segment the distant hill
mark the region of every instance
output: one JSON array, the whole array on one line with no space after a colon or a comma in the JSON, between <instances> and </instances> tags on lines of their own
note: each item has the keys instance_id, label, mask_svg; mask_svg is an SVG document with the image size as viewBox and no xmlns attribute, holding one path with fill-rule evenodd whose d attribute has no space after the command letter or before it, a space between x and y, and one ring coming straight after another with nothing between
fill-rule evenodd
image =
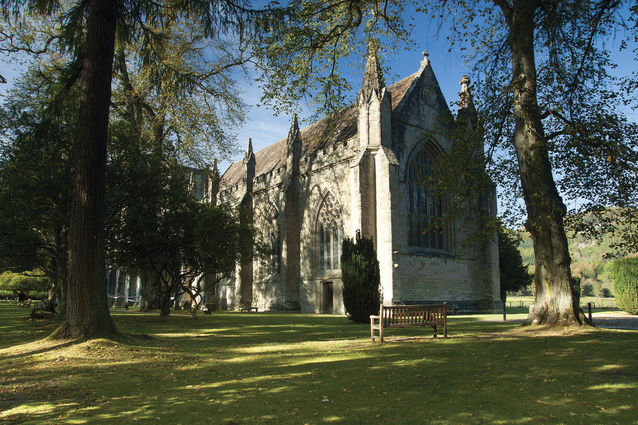
<instances>
[{"instance_id":1,"label":"distant hill","mask_svg":"<svg viewBox=\"0 0 638 425\"><path fill-rule=\"evenodd\" d=\"M604 267L607 262L611 261L615 258L607 258L613 251L610 246L619 242L619 238L612 233L606 235L601 241L581 235L568 232L568 241L572 262L571 267L572 275L581 279L581 292L587 296L613 296L613 283L610 276L604 272ZM529 265L529 271L534 273L534 259L532 242L529 233L522 228L519 232L522 238L519 248L523 261Z\"/></svg>"}]
</instances>

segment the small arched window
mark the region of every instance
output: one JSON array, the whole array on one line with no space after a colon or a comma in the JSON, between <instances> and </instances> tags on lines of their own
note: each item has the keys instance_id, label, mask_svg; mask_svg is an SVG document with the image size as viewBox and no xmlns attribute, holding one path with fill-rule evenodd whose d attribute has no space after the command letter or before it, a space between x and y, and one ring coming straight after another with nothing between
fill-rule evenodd
<instances>
[{"instance_id":1,"label":"small arched window","mask_svg":"<svg viewBox=\"0 0 638 425\"><path fill-rule=\"evenodd\" d=\"M409 164L406 182L406 199L408 210L408 242L410 246L424 248L443 250L448 250L448 242L447 227L443 220L446 205L444 197L435 193L432 188L434 179L436 175L436 152L426 146L414 155Z\"/></svg>"},{"instance_id":2,"label":"small arched window","mask_svg":"<svg viewBox=\"0 0 638 425\"><path fill-rule=\"evenodd\" d=\"M317 221L319 264L320 271L326 271L340 269L340 263L341 247L344 236L342 220L342 214L340 206L332 193L328 193L325 198L321 206Z\"/></svg>"}]
</instances>

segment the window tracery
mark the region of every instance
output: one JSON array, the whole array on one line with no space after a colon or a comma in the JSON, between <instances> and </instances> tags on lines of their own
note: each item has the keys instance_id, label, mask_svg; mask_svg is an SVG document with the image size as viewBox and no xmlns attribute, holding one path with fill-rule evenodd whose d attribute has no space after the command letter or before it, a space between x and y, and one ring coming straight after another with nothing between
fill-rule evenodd
<instances>
[{"instance_id":1,"label":"window tracery","mask_svg":"<svg viewBox=\"0 0 638 425\"><path fill-rule=\"evenodd\" d=\"M272 204L267 206L265 210L261 211L259 215L260 219L261 241L265 251L262 257L260 268L260 278L262 279L270 275L275 274L280 272L281 258L281 240L278 221L279 215L278 210Z\"/></svg>"},{"instance_id":2,"label":"window tracery","mask_svg":"<svg viewBox=\"0 0 638 425\"><path fill-rule=\"evenodd\" d=\"M342 212L341 207L335 197L332 193L328 193L325 197L320 208L317 220L318 254L319 254L319 271L325 271L340 269L340 263L341 247L344 236L343 227Z\"/></svg>"},{"instance_id":3,"label":"window tracery","mask_svg":"<svg viewBox=\"0 0 638 425\"><path fill-rule=\"evenodd\" d=\"M426 145L412 159L409 164L406 182L406 198L408 213L408 245L415 247L442 250L448 250L447 235L448 231L443 218L445 213L446 203L444 197L432 190L433 181L436 177L436 153Z\"/></svg>"}]
</instances>

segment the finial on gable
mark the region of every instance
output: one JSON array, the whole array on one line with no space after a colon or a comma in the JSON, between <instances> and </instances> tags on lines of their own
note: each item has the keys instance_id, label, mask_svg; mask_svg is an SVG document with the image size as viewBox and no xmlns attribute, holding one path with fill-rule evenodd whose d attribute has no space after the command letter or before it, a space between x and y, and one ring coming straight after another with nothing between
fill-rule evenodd
<instances>
[{"instance_id":1,"label":"finial on gable","mask_svg":"<svg viewBox=\"0 0 638 425\"><path fill-rule=\"evenodd\" d=\"M379 63L378 54L379 42L376 38L371 38L368 43L366 57L367 55L365 71L362 84L361 93L366 93L368 94L375 89L379 94L384 86L385 88L385 83L382 70Z\"/></svg>"},{"instance_id":2,"label":"finial on gable","mask_svg":"<svg viewBox=\"0 0 638 425\"><path fill-rule=\"evenodd\" d=\"M423 58L421 61L420 68L423 69L428 65L430 64L429 55L429 54L426 49L422 51L423 57Z\"/></svg>"}]
</instances>

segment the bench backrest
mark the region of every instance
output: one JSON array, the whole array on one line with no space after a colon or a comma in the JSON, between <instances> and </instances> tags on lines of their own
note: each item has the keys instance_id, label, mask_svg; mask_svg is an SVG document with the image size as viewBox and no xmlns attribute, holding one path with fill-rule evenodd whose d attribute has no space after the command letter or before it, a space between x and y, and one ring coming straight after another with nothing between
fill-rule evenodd
<instances>
[{"instance_id":1,"label":"bench backrest","mask_svg":"<svg viewBox=\"0 0 638 425\"><path fill-rule=\"evenodd\" d=\"M447 303L437 305L399 305L387 306L381 305L379 315L384 327L395 325L417 325L426 323L429 324L438 324L442 325L446 322L447 312Z\"/></svg>"}]
</instances>

